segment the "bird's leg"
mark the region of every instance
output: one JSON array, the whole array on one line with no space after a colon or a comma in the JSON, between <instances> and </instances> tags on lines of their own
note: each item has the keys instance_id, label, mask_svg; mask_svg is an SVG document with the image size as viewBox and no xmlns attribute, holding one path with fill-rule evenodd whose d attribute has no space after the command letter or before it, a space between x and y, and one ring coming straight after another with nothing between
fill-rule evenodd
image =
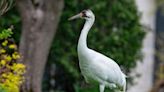
<instances>
[{"instance_id":1,"label":"bird's leg","mask_svg":"<svg viewBox=\"0 0 164 92\"><path fill-rule=\"evenodd\" d=\"M100 92L104 92L105 86L104 84L100 84L99 87Z\"/></svg>"}]
</instances>

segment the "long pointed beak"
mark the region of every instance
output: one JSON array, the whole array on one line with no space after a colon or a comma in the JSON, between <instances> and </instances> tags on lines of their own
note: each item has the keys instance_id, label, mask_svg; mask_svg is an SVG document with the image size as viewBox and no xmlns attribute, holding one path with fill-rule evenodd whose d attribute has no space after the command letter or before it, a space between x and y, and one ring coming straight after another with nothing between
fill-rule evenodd
<instances>
[{"instance_id":1,"label":"long pointed beak","mask_svg":"<svg viewBox=\"0 0 164 92\"><path fill-rule=\"evenodd\" d=\"M69 21L72 20L82 17L82 14L80 13L78 14L73 16L68 19Z\"/></svg>"}]
</instances>

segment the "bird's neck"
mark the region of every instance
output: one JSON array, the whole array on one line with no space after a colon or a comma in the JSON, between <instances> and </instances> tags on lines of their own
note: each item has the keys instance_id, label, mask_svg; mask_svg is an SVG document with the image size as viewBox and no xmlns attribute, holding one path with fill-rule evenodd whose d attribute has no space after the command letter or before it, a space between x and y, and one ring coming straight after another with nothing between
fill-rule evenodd
<instances>
[{"instance_id":1,"label":"bird's neck","mask_svg":"<svg viewBox=\"0 0 164 92\"><path fill-rule=\"evenodd\" d=\"M79 49L84 50L88 48L87 45L87 37L88 33L94 22L94 19L90 19L92 20L86 20L86 21L82 30L81 33L78 43L78 50L81 50Z\"/></svg>"}]
</instances>

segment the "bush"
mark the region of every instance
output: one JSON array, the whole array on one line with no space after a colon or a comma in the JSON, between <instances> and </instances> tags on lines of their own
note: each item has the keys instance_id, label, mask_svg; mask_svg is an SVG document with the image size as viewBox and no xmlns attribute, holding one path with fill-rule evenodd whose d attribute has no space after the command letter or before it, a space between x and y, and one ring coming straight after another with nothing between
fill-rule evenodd
<instances>
[{"instance_id":1,"label":"bush","mask_svg":"<svg viewBox=\"0 0 164 92\"><path fill-rule=\"evenodd\" d=\"M143 32L142 27L139 22L139 18L135 4L133 0L76 0L65 0L65 7L61 18L56 36L51 48L47 68L54 63L57 65L55 79L56 87L55 85L56 90L68 92L80 91L86 92L86 90L94 90L89 92L95 92L97 88L92 87L88 86L80 87L83 83L84 80L81 76L78 66L78 60L76 48L81 29L83 26L84 20L76 20L71 22L67 21L68 18L77 13L78 13L84 9L90 8L94 13L96 17L96 20L94 25L89 33L88 38L88 47L89 47L115 60L122 67L123 67L127 75L131 72L131 71L136 65L136 61L141 58L141 53L140 51L142 43L143 38L145 33ZM20 17L14 7L13 9L5 14L5 18L0 18L0 25L6 28L13 24L16 30L17 30L13 36L13 38L19 43L20 29ZM44 82L44 88L45 90L49 88L48 84L50 80L48 79L51 77L47 71L45 77L46 82Z\"/></svg>"},{"instance_id":2,"label":"bush","mask_svg":"<svg viewBox=\"0 0 164 92\"><path fill-rule=\"evenodd\" d=\"M14 42L14 39L11 38L12 33L11 29L5 29L1 31L0 32L0 92L19 92L19 88L22 83L24 79L23 75L25 71L25 66L23 64L16 62L20 57L20 54L18 52L17 46Z\"/></svg>"},{"instance_id":3,"label":"bush","mask_svg":"<svg viewBox=\"0 0 164 92\"><path fill-rule=\"evenodd\" d=\"M91 0L93 1L87 0L65 0L65 6L61 19L56 36L54 42L50 51L49 60L49 64L54 63L56 63L57 67L57 73L55 78L56 82L56 88L58 88L67 91L65 92L70 92L75 91L73 85L74 85L78 86L81 80L81 75L78 68L78 60L77 53L76 49L78 40L80 33L80 31L83 26L84 20L79 19L72 22L69 22L67 19L73 15L78 13L84 9L90 8L94 13L96 17L96 21L88 36L88 47L92 48L113 59L122 67L123 67L127 75L131 72L131 68L132 70L136 65L136 61L140 59L141 59L141 53L140 51L144 34L145 34L139 22L139 18L135 4L134 0ZM83 90L86 87L82 87Z\"/></svg>"}]
</instances>

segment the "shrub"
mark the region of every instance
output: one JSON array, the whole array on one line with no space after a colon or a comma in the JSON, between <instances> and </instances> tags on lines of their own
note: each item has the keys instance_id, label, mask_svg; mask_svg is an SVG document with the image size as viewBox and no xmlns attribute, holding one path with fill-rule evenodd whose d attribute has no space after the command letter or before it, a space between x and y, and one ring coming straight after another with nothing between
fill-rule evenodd
<instances>
[{"instance_id":1,"label":"shrub","mask_svg":"<svg viewBox=\"0 0 164 92\"><path fill-rule=\"evenodd\" d=\"M57 65L57 69L58 71L55 78L56 78L56 87L61 89L61 85L65 91L66 89L66 92L71 91L70 85L74 85L78 83L81 79L81 75L78 70L78 60L77 53L76 49L79 35L84 22L84 20L76 20L72 22L67 21L68 18L73 15L80 12L81 11L88 8L92 9L96 17L96 21L88 36L88 46L93 49L100 52L105 55L113 59L122 67L123 67L127 75L130 73L131 69L133 69L136 65L136 61L141 58L141 53L140 51L142 43L143 38L145 33L142 29L142 27L139 22L139 18L137 10L135 5L134 0L95 0L91 1L87 0L65 0L65 6L61 19L56 36L54 42L50 51L49 60L50 63L56 63Z\"/></svg>"},{"instance_id":2,"label":"shrub","mask_svg":"<svg viewBox=\"0 0 164 92\"><path fill-rule=\"evenodd\" d=\"M136 65L138 59L141 59L141 53L140 51L142 43L143 38L145 33L143 32L142 27L139 22L139 16L135 5L134 0L77 0L65 0L65 6L58 29L56 36L51 48L49 56L48 68L53 63L55 63L57 67L56 70L55 82L56 84L55 89L65 91L67 92L80 91L86 92L87 87L80 87L83 81L78 66L78 60L77 53L76 49L79 35L84 22L84 20L76 20L72 22L67 21L68 18L73 15L85 9L91 8L96 16L96 20L94 25L89 33L88 38L88 46L115 60L119 65L125 69L127 76ZM1 18L1 22L0 25L7 27L13 24L19 30L20 30L20 18L15 10L13 11L9 11L6 18ZM19 41L19 37L20 31L18 30L14 37L18 43ZM46 73L46 80L50 81L48 73ZM44 82L44 85L46 85L50 82ZM44 90L50 87L45 86ZM89 92L95 92L94 90ZM93 89L92 87L89 89Z\"/></svg>"},{"instance_id":3,"label":"shrub","mask_svg":"<svg viewBox=\"0 0 164 92\"><path fill-rule=\"evenodd\" d=\"M19 88L22 83L24 79L23 75L25 72L25 66L22 64L17 62L18 59L20 59L20 54L18 52L17 46L14 42L14 39L11 38L11 35L14 33L10 30L12 29L5 29L1 31L0 36L0 92L19 92Z\"/></svg>"}]
</instances>

